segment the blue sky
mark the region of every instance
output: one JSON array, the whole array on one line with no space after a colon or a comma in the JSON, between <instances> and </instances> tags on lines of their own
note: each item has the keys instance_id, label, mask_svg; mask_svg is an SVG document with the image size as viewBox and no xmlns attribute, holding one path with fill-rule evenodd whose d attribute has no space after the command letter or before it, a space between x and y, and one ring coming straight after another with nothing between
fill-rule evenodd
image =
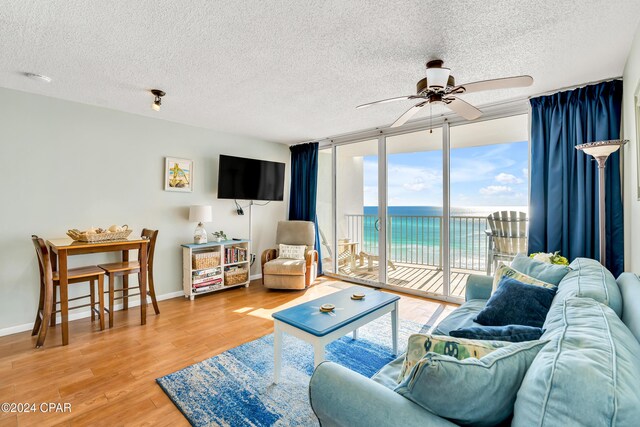
<instances>
[{"instance_id":1,"label":"blue sky","mask_svg":"<svg viewBox=\"0 0 640 427\"><path fill-rule=\"evenodd\" d=\"M511 143L452 149L451 154L451 203L453 207L494 206L526 206L528 199L528 142L524 141ZM389 206L442 206L442 151L426 151L424 152L393 154L389 155L388 164ZM366 206L377 205L377 156L366 156L364 160L364 194Z\"/></svg>"}]
</instances>

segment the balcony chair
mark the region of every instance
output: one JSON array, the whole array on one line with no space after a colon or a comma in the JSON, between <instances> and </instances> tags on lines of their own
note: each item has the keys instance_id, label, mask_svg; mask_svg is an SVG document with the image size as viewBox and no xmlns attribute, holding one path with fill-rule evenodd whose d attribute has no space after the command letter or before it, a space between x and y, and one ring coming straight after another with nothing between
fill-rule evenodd
<instances>
[{"instance_id":1,"label":"balcony chair","mask_svg":"<svg viewBox=\"0 0 640 427\"><path fill-rule=\"evenodd\" d=\"M51 326L55 326L57 313L62 313L63 322L68 322L68 310L90 307L91 311L91 321L95 320L97 314L99 319L100 329L104 331L104 271L96 266L88 266L68 269L68 285L79 283L89 282L89 294L76 297L69 299L68 296L61 295L61 302L56 302L56 290L59 285L59 274L53 270L48 248L43 239L33 234L32 239L36 252L39 266L40 278L40 292L38 309L32 332L32 336L38 335L36 342L36 348L41 347L45 341L50 321ZM80 300L88 297L91 303L68 307L68 302ZM63 312L62 297L67 298L66 304L67 310ZM95 285L97 281L97 292L98 302L95 301L96 294ZM61 304L61 309L56 309L57 304Z\"/></svg>"},{"instance_id":2,"label":"balcony chair","mask_svg":"<svg viewBox=\"0 0 640 427\"><path fill-rule=\"evenodd\" d=\"M486 218L490 229L485 231L489 239L489 247L487 253L487 275L491 275L496 268L498 260L511 261L519 253L527 253L528 244L527 225L527 214L523 212L511 211L499 211L491 214Z\"/></svg>"},{"instance_id":3,"label":"balcony chair","mask_svg":"<svg viewBox=\"0 0 640 427\"><path fill-rule=\"evenodd\" d=\"M109 287L108 291L109 297L109 305L108 309L109 317L109 328L113 327L114 319L114 306L115 300L123 300L123 310L128 310L128 301L130 297L137 296L143 297L140 292L133 294L129 294L129 290L140 290L140 275L142 274L140 266L140 260L136 261L125 261L98 265L104 271L109 279ZM148 266L147 294L151 299L156 316L160 313L156 298L153 275L153 262L158 230L142 229L141 237L149 240L147 247L147 268ZM130 287L125 283L124 277L133 274L138 274L138 286ZM115 289L115 277L123 277L123 287L120 289ZM116 292L122 293L119 297L114 296Z\"/></svg>"},{"instance_id":4,"label":"balcony chair","mask_svg":"<svg viewBox=\"0 0 640 427\"><path fill-rule=\"evenodd\" d=\"M295 245L306 245L305 259L290 259L278 258L279 250L274 248L265 250L261 258L263 284L266 288L275 289L305 289L313 283L317 276L318 252L314 250L315 240L315 227L312 221L279 221L277 227L276 244Z\"/></svg>"},{"instance_id":5,"label":"balcony chair","mask_svg":"<svg viewBox=\"0 0 640 427\"><path fill-rule=\"evenodd\" d=\"M338 239L338 268L344 268L347 264L349 267L351 272L354 272L356 268L357 251L359 243L357 242L352 242L350 239L347 238L343 239Z\"/></svg>"}]
</instances>

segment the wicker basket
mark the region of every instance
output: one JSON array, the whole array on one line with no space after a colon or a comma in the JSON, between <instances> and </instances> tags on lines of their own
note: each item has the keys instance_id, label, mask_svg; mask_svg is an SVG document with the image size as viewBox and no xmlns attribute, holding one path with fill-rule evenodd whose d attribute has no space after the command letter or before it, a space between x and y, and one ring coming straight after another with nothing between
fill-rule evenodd
<instances>
[{"instance_id":1,"label":"wicker basket","mask_svg":"<svg viewBox=\"0 0 640 427\"><path fill-rule=\"evenodd\" d=\"M87 234L86 232L82 232L76 229L68 230L67 235L76 241L92 243L126 239L130 235L133 230L127 228L125 230L117 232L107 232L96 234Z\"/></svg>"},{"instance_id":2,"label":"wicker basket","mask_svg":"<svg viewBox=\"0 0 640 427\"><path fill-rule=\"evenodd\" d=\"M248 270L244 268L239 268L235 269L225 271L224 276L225 286L233 285L243 283L248 281Z\"/></svg>"},{"instance_id":3,"label":"wicker basket","mask_svg":"<svg viewBox=\"0 0 640 427\"><path fill-rule=\"evenodd\" d=\"M196 253L192 255L192 268L198 270L212 268L220 266L220 252L214 251L210 252L206 252Z\"/></svg>"}]
</instances>

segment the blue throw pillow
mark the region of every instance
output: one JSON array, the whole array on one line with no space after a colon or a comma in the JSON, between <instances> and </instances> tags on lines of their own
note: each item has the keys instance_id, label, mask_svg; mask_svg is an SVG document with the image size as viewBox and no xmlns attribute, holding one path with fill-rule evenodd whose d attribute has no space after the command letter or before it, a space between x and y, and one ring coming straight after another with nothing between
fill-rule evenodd
<instances>
[{"instance_id":1,"label":"blue throw pillow","mask_svg":"<svg viewBox=\"0 0 640 427\"><path fill-rule=\"evenodd\" d=\"M498 349L479 359L473 358L458 360L450 356L429 353L416 364L409 375L395 388L396 392L440 417L446 418L460 425L485 426L495 426L512 416L516 396L526 372L538 353L548 343L544 341L531 341L520 343L514 343Z\"/></svg>"},{"instance_id":2,"label":"blue throw pillow","mask_svg":"<svg viewBox=\"0 0 640 427\"><path fill-rule=\"evenodd\" d=\"M518 254L511 263L510 267L519 272L535 278L544 282L558 286L560 282L571 270L568 266L552 264L532 259L522 254Z\"/></svg>"},{"instance_id":3,"label":"blue throw pillow","mask_svg":"<svg viewBox=\"0 0 640 427\"><path fill-rule=\"evenodd\" d=\"M487 302L486 306L477 316L474 321L482 325L491 326L522 325L536 327L542 327L556 292L556 288L548 288L526 284L509 277L504 277L499 283L497 289Z\"/></svg>"},{"instance_id":4,"label":"blue throw pillow","mask_svg":"<svg viewBox=\"0 0 640 427\"><path fill-rule=\"evenodd\" d=\"M539 340L544 332L542 328L520 325L509 325L505 326L486 326L463 328L451 331L449 335L453 337L480 340L491 340L515 342L519 342Z\"/></svg>"}]
</instances>

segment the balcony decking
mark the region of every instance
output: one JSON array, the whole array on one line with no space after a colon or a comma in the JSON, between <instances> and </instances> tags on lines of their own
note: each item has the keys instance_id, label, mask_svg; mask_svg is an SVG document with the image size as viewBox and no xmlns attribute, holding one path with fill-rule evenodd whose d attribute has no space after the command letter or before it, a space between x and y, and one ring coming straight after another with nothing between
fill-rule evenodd
<instances>
[{"instance_id":1,"label":"balcony decking","mask_svg":"<svg viewBox=\"0 0 640 427\"><path fill-rule=\"evenodd\" d=\"M396 269L388 268L388 283L392 285L419 291L424 291L437 294L443 294L443 271L435 267L426 265L402 263L394 262ZM464 298L467 278L471 274L482 274L481 272L454 268L451 273L450 288L450 297ZM345 276L378 282L378 271L377 266L372 270L368 270L367 266L356 265L352 272L350 265L348 264L340 267L338 273Z\"/></svg>"}]
</instances>

